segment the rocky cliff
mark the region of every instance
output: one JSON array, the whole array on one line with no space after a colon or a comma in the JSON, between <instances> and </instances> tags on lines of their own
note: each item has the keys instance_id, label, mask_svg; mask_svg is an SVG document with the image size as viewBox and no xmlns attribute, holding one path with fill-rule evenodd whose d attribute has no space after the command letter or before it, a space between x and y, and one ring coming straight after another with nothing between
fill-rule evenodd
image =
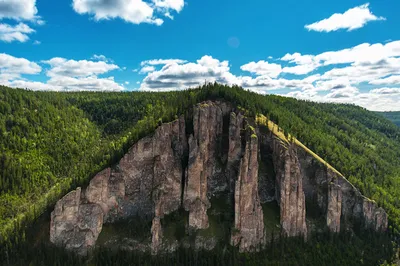
<instances>
[{"instance_id":1,"label":"rocky cliff","mask_svg":"<svg viewBox=\"0 0 400 266\"><path fill-rule=\"evenodd\" d=\"M333 232L351 230L360 225L367 230L386 231L388 222L385 211L363 195L338 172L321 160L298 141L289 141L272 127L272 122L261 124L257 123L226 103L209 101L193 106L193 117L180 118L157 128L153 135L139 140L117 164L98 173L85 190L80 188L69 193L58 201L51 215L50 240L55 244L84 255L94 247L104 224L132 217L151 221L149 249L154 254L174 249L178 246L212 249L216 244L217 239L200 234L204 231L217 233L209 218L220 214L211 203L218 199L229 203L222 210L228 218L230 243L243 252L258 250L265 244L270 217L263 204L272 201L279 205L280 229L284 236L303 236L306 240L308 234L315 229L314 220L324 217L324 227ZM187 238L173 238L173 246L169 239L171 226L165 225L167 216L176 213L180 209L188 212L184 234L197 236L192 244ZM230 223L229 216L234 217Z\"/></svg>"}]
</instances>

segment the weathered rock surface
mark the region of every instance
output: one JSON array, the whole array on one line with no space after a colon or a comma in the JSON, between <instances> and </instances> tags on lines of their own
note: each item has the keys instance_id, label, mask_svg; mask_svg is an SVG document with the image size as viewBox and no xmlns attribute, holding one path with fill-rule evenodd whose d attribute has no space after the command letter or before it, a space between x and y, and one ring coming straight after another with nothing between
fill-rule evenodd
<instances>
[{"instance_id":1,"label":"weathered rock surface","mask_svg":"<svg viewBox=\"0 0 400 266\"><path fill-rule=\"evenodd\" d=\"M265 243L265 239L263 213L260 202L258 191L258 137L249 130L246 142L244 154L240 162L239 173L236 181L234 198L235 202L235 226L232 235L231 241L234 246L239 246L240 252L257 250Z\"/></svg>"},{"instance_id":2,"label":"weathered rock surface","mask_svg":"<svg viewBox=\"0 0 400 266\"><path fill-rule=\"evenodd\" d=\"M148 222L152 221L151 235L142 243L129 236L121 240L122 249L150 251L154 254L176 250L179 245L210 250L222 239L197 236L190 244L186 238L180 244L174 237L168 238L168 230L162 230L163 217L183 207L189 214L187 234L210 227L207 212L215 195L223 195L230 198L224 213L229 221L234 213L234 227L231 234L231 244L239 247L240 252L257 250L263 246L267 235L262 204L276 199L279 206L281 230L284 236L302 236L306 239L308 233L316 227L311 219L324 220L329 231L353 230L360 224L365 230L386 231L388 224L387 213L374 202L366 198L338 172L322 163L307 151L294 143L282 140L267 130L255 129L248 125L254 123L225 103L208 101L195 106L193 110L193 129L186 130L185 118L181 117L176 121L162 125L156 129L153 135L145 137L134 144L117 165L102 171L95 176L85 190L77 189L69 193L58 201L51 215L50 241L84 256L92 249L102 229L102 224L137 215ZM111 238L109 242L113 246L119 241ZM265 168L259 173L260 166ZM164 232L167 237L163 242Z\"/></svg>"},{"instance_id":3,"label":"weathered rock surface","mask_svg":"<svg viewBox=\"0 0 400 266\"><path fill-rule=\"evenodd\" d=\"M93 246L102 228L103 220L113 221L135 215L139 215L143 217L154 217L152 233L153 239L152 250L157 251L162 242L162 230L159 221L163 216L177 210L181 204L181 181L183 172L181 159L187 148L184 120L182 116L179 120L165 124L157 128L153 136L144 138L137 142L121 160L114 170L108 168L96 175L91 181L85 192L81 194L81 189L71 192L58 202L52 214L50 233L50 241L71 250L78 250L80 254L85 255L87 250Z\"/></svg>"},{"instance_id":4,"label":"weathered rock surface","mask_svg":"<svg viewBox=\"0 0 400 266\"><path fill-rule=\"evenodd\" d=\"M217 144L218 139L223 133L223 116L228 113L229 107L224 103L205 102L194 107L193 122L193 127L194 133L189 138L189 156L184 195L184 207L189 213L189 227L195 229L204 229L209 227L208 221L207 210L211 206L209 201L208 194L213 194L219 190L224 190L227 185L217 186L209 186L208 183L213 183L217 167L216 163L219 158L216 157ZM224 183L224 180L214 183Z\"/></svg>"},{"instance_id":5,"label":"weathered rock surface","mask_svg":"<svg viewBox=\"0 0 400 266\"><path fill-rule=\"evenodd\" d=\"M341 216L342 198L342 193L340 185L337 184L339 180L335 179L328 184L328 198L327 219L327 225L330 231L335 232L335 233L340 232L340 220Z\"/></svg>"},{"instance_id":6,"label":"weathered rock surface","mask_svg":"<svg viewBox=\"0 0 400 266\"><path fill-rule=\"evenodd\" d=\"M67 194L60 200L57 203L54 210L51 215L50 234L50 241L58 245L63 246L68 250L74 251L81 255L86 255L90 249L94 246L97 239L101 231L103 222L103 212L100 206L96 204L81 204L81 190L80 188Z\"/></svg>"},{"instance_id":7,"label":"weathered rock surface","mask_svg":"<svg viewBox=\"0 0 400 266\"><path fill-rule=\"evenodd\" d=\"M329 167L322 164L304 150L298 147L297 149L302 173L303 173L303 182L306 184L304 190L307 198L306 201L312 201L317 203L321 214L326 216L326 224L331 232L338 232L342 230L352 230L359 224L363 225L365 229L371 229L377 231L386 231L388 224L388 218L386 213L382 208L378 207L376 203L366 198L343 176Z\"/></svg>"},{"instance_id":8,"label":"weathered rock surface","mask_svg":"<svg viewBox=\"0 0 400 266\"><path fill-rule=\"evenodd\" d=\"M280 206L280 219L283 234L290 237L295 236L307 236L305 201L305 197L303 189L303 178L298 159L296 147L290 144L285 143L274 136L272 141L273 153L273 161L275 166L276 176L276 193L278 202Z\"/></svg>"}]
</instances>

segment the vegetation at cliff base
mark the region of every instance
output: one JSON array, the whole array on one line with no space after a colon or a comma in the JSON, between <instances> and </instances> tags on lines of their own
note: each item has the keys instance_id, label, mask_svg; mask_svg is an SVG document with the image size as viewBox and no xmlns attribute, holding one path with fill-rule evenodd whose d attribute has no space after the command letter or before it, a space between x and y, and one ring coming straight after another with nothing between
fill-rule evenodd
<instances>
[{"instance_id":1,"label":"vegetation at cliff base","mask_svg":"<svg viewBox=\"0 0 400 266\"><path fill-rule=\"evenodd\" d=\"M207 100L223 100L245 110L248 116L254 117L261 114L282 128L284 134L293 136L321 158L341 173L365 195L373 199L388 212L390 221L390 231L394 240L398 236L400 227L400 128L379 114L354 105L317 103L270 95L260 95L235 86L231 87L218 84L207 84L199 88L172 92L125 92L121 93L91 92L76 92L72 93L31 91L0 86L0 226L1 258L16 256L23 246L25 235L25 227L30 224L48 208L52 207L57 199L78 186L84 186L96 172L118 161L131 145L141 138L152 133L160 123L172 121L180 115L190 116L194 104ZM305 254L313 254L315 246L312 241ZM303 263L299 253L293 252L293 256ZM335 251L326 258L334 258Z\"/></svg>"}]
</instances>

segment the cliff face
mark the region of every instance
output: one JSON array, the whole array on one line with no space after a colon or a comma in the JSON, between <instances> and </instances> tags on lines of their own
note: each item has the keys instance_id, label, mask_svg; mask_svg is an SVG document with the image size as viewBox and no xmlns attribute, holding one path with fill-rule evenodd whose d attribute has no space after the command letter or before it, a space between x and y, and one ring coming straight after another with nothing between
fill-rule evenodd
<instances>
[{"instance_id":1,"label":"cliff face","mask_svg":"<svg viewBox=\"0 0 400 266\"><path fill-rule=\"evenodd\" d=\"M207 210L211 206L209 200L208 195L216 192L225 190L226 186L225 180L218 180L219 175L216 175L217 147L217 141L221 136L223 132L223 117L229 112L229 108L225 103L217 104L211 102L207 102L197 106L194 110L193 121L193 127L194 133L189 136L189 153L188 166L186 174L186 181L184 193L184 206L185 210L189 211L189 227L195 229L204 229L209 227L208 221Z\"/></svg>"},{"instance_id":2,"label":"cliff face","mask_svg":"<svg viewBox=\"0 0 400 266\"><path fill-rule=\"evenodd\" d=\"M103 170L94 177L86 189L79 188L69 193L58 201L51 215L50 236L51 242L83 255L87 254L94 246L104 224L134 216L151 220L151 236L148 248L155 254L176 248L177 240L172 248L164 239L168 233L164 227L163 218L183 207L188 213L188 220L186 226L186 234L195 234L210 227L210 211L213 207L211 202L218 195L224 195L231 203L229 208L222 210L233 217L230 233L231 244L238 247L241 252L259 250L266 243L266 230L269 217L264 215L264 207L261 203L277 200L280 211L280 223L281 233L285 236L302 236L306 239L308 234L313 230L313 219L323 217L326 228L333 232L344 230L351 230L361 223L364 228L379 231L385 231L388 223L385 211L370 200L366 198L338 172L324 165L303 147L279 137L270 131L257 128L252 120L245 117L226 103L208 101L195 106L193 110L193 127L186 125L184 117L158 127L153 135L140 139L114 167ZM216 245L216 239L197 235L193 244L184 241L179 245L210 249ZM263 167L270 171L269 175L261 172L260 164L264 165L265 158L271 158L271 164Z\"/></svg>"},{"instance_id":3,"label":"cliff face","mask_svg":"<svg viewBox=\"0 0 400 266\"><path fill-rule=\"evenodd\" d=\"M251 129L247 129L246 135L244 136L246 144L244 153L240 161L239 170L236 181L234 198L235 204L235 216L234 229L232 233L231 243L235 246L239 246L239 251L248 251L257 250L265 243L265 239L263 213L258 193L258 156L259 152L258 145L258 138Z\"/></svg>"},{"instance_id":4,"label":"cliff face","mask_svg":"<svg viewBox=\"0 0 400 266\"><path fill-rule=\"evenodd\" d=\"M280 212L282 231L283 234L290 237L292 236L307 235L305 200L303 188L303 178L298 160L297 149L289 144L286 144L274 136L272 140L273 160L276 173L276 190L277 200L280 206Z\"/></svg>"}]
</instances>

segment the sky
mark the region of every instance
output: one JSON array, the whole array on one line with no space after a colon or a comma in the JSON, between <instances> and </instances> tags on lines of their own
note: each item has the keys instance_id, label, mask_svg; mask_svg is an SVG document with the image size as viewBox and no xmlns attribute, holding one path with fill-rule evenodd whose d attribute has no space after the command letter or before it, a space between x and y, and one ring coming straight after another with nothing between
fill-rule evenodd
<instances>
[{"instance_id":1,"label":"sky","mask_svg":"<svg viewBox=\"0 0 400 266\"><path fill-rule=\"evenodd\" d=\"M26 88L34 90L69 91L88 90L93 91L159 91L180 90L215 81L230 85L234 84L262 94L274 94L322 102L353 103L374 111L400 111L400 0L376 0L367 2L356 0L317 1L313 0L250 0L246 1L232 0L17 0L0 0L0 84L17 88Z\"/></svg>"}]
</instances>

